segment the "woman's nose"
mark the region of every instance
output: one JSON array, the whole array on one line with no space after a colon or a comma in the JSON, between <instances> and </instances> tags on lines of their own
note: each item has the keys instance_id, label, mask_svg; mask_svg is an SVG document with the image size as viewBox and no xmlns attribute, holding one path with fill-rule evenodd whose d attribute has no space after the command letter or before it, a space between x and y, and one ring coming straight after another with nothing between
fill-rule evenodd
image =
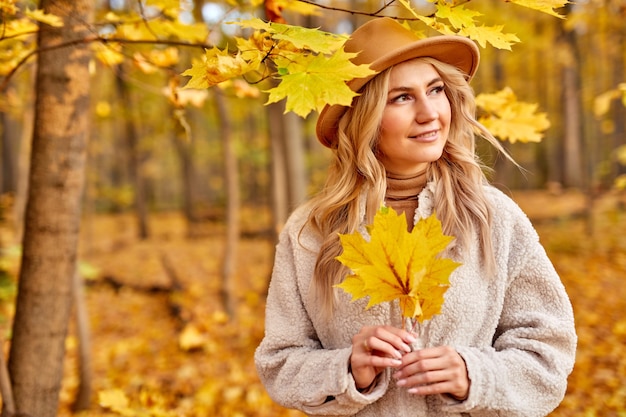
<instances>
[{"instance_id":1,"label":"woman's nose","mask_svg":"<svg viewBox=\"0 0 626 417\"><path fill-rule=\"evenodd\" d=\"M416 109L415 120L421 124L430 122L434 120L438 117L438 113L435 105L428 100L424 98L416 101Z\"/></svg>"}]
</instances>

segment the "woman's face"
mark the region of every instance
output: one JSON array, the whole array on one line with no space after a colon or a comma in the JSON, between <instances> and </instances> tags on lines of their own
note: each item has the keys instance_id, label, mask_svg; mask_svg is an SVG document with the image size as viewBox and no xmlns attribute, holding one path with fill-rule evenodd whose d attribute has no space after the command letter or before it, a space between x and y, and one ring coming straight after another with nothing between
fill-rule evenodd
<instances>
[{"instance_id":1,"label":"woman's face","mask_svg":"<svg viewBox=\"0 0 626 417\"><path fill-rule=\"evenodd\" d=\"M390 74L386 105L382 116L381 129L378 145L378 158L383 164L388 172L398 175L411 175L423 171L428 164L440 158L448 137L451 119L451 107L444 90L444 82L431 64L415 60L411 60L399 64L393 67Z\"/></svg>"}]
</instances>

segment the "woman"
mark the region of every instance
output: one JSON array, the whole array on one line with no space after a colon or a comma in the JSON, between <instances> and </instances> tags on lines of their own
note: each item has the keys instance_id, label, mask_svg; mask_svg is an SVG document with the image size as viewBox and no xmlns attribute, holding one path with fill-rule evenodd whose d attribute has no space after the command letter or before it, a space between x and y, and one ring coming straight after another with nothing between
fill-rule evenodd
<instances>
[{"instance_id":1,"label":"woman","mask_svg":"<svg viewBox=\"0 0 626 417\"><path fill-rule=\"evenodd\" d=\"M441 36L422 40L390 18L372 20L355 31L344 49L359 53L353 62L370 64L379 73L369 78L352 80L348 85L360 94L349 107L327 106L318 117L317 136L334 154L326 185L319 195L293 213L280 236L267 302L265 337L255 355L258 373L272 398L286 407L299 409L310 415L341 416L545 416L561 402L574 361L576 342L572 310L567 294L527 218L513 201L488 184L474 152L474 138L477 133L501 150L496 140L474 119L474 98L468 82L476 70L480 56L474 42L458 37ZM436 212L446 234L457 238L445 255L463 264L452 273L442 309L426 326L423 349L411 349L416 337L403 329L398 303L382 303L365 310L366 300L351 302L349 295L334 287L349 272L335 259L342 251L338 233L365 232L382 202L413 219L409 225Z\"/></svg>"}]
</instances>

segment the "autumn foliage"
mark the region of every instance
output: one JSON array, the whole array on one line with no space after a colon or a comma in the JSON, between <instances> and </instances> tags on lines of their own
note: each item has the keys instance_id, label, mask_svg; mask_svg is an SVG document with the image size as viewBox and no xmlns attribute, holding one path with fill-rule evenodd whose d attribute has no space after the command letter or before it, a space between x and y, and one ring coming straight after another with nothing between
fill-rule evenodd
<instances>
[{"instance_id":1,"label":"autumn foliage","mask_svg":"<svg viewBox=\"0 0 626 417\"><path fill-rule=\"evenodd\" d=\"M94 376L92 409L80 416L302 416L298 412L282 409L269 399L256 375L252 355L263 334L264 298L270 271L273 250L271 242L261 234L264 224L257 213L244 215L245 229L254 237L241 241L242 260L238 267L236 284L238 307L237 319L228 319L219 304L219 259L223 246L223 226L218 223L196 224L197 236L191 239L186 236L184 222L178 214L163 214L153 217L154 237L145 242L135 239L133 219L125 215L92 217L85 220L83 228L81 272L87 277L87 297L90 314ZM624 196L604 199L597 206L593 219L594 235L590 236L585 219L580 217L585 202L578 192L555 197L544 192L513 193L537 226L540 236L564 282L573 302L579 339L577 360L565 399L552 417L621 416L626 410L626 291L622 282L626 269L626 240L622 232L626 226L626 214L623 209ZM63 383L61 417L71 415L69 408L77 387L77 341L73 331L67 340L66 374ZM2 314L5 339L9 328L12 293L8 279L2 282ZM8 249L2 259L2 268L11 273L17 254Z\"/></svg>"}]
</instances>

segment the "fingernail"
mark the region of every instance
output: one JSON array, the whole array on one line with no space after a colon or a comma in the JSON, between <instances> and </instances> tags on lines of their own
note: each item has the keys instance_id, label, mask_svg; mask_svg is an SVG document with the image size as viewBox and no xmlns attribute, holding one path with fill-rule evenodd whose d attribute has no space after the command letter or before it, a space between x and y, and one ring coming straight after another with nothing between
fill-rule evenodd
<instances>
[{"instance_id":1,"label":"fingernail","mask_svg":"<svg viewBox=\"0 0 626 417\"><path fill-rule=\"evenodd\" d=\"M419 388L414 388L416 387L412 388L411 388L407 390L408 393L413 394L419 394Z\"/></svg>"},{"instance_id":2,"label":"fingernail","mask_svg":"<svg viewBox=\"0 0 626 417\"><path fill-rule=\"evenodd\" d=\"M392 365L396 366L400 366L402 363L402 361L397 359L392 359Z\"/></svg>"},{"instance_id":3,"label":"fingernail","mask_svg":"<svg viewBox=\"0 0 626 417\"><path fill-rule=\"evenodd\" d=\"M407 384L407 380L405 379L401 379L396 382L396 384L399 386L403 386Z\"/></svg>"},{"instance_id":4,"label":"fingernail","mask_svg":"<svg viewBox=\"0 0 626 417\"><path fill-rule=\"evenodd\" d=\"M417 338L412 334L409 334L407 338L411 343L417 342Z\"/></svg>"},{"instance_id":5,"label":"fingernail","mask_svg":"<svg viewBox=\"0 0 626 417\"><path fill-rule=\"evenodd\" d=\"M411 352L411 347L409 345L405 344L403 344L402 347L403 350L407 353Z\"/></svg>"}]
</instances>

